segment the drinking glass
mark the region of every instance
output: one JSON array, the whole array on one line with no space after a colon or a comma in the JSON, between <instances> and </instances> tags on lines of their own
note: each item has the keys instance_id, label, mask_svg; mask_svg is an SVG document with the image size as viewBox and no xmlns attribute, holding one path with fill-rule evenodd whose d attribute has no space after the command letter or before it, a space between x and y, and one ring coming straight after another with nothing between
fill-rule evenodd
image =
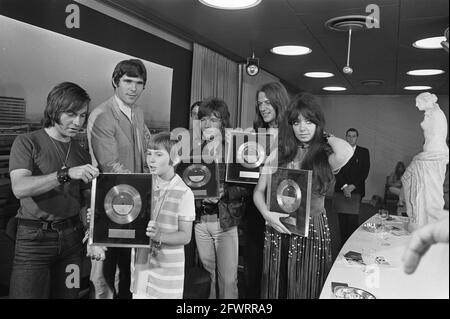
<instances>
[{"instance_id":1,"label":"drinking glass","mask_svg":"<svg viewBox=\"0 0 450 319\"><path fill-rule=\"evenodd\" d=\"M390 245L387 241L388 237L388 229L386 225L386 221L388 220L389 216L389 211L385 209L380 209L378 212L378 217L380 221L380 229L378 233L379 234L379 238L382 240L381 245L385 246L389 246Z\"/></svg>"}]
</instances>

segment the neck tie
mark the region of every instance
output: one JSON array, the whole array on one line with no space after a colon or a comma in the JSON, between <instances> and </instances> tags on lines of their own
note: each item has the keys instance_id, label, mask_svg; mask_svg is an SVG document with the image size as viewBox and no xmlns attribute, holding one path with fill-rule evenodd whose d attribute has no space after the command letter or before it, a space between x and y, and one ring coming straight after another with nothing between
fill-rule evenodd
<instances>
[{"instance_id":1,"label":"neck tie","mask_svg":"<svg viewBox=\"0 0 450 319\"><path fill-rule=\"evenodd\" d=\"M143 172L142 161L142 156L143 152L142 147L141 136L138 128L138 124L136 118L135 113L132 109L131 118L131 123L133 136L134 144L134 157L135 169L135 173L141 173Z\"/></svg>"}]
</instances>

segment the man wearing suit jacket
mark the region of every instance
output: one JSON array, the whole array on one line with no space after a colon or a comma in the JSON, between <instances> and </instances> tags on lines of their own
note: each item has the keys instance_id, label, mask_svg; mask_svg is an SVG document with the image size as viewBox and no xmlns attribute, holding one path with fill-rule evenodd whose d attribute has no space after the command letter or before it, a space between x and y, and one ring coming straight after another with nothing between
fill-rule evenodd
<instances>
[{"instance_id":1,"label":"man wearing suit jacket","mask_svg":"<svg viewBox=\"0 0 450 319\"><path fill-rule=\"evenodd\" d=\"M88 140L93 164L97 164L101 172L124 173L139 173L148 172L146 161L146 150L150 137L150 133L144 122L144 113L136 104L145 87L147 76L146 69L142 61L134 59L118 62L112 76L112 83L114 90L114 95L93 110L89 117L87 129ZM131 299L130 286L130 262L131 250L127 248L109 248L93 246L88 248L92 261L91 280L95 289L93 298L100 299L110 299L114 298ZM119 281L115 280L116 270L119 270Z\"/></svg>"},{"instance_id":2,"label":"man wearing suit jacket","mask_svg":"<svg viewBox=\"0 0 450 319\"><path fill-rule=\"evenodd\" d=\"M340 230L341 230L341 240L343 244L359 226L359 210L361 201L365 194L365 181L368 175L370 167L370 160L368 148L361 147L356 145L359 134L355 128L349 128L346 133L346 140L354 148L354 154L352 157L336 176L335 192L333 205L334 211L338 213Z\"/></svg>"}]
</instances>

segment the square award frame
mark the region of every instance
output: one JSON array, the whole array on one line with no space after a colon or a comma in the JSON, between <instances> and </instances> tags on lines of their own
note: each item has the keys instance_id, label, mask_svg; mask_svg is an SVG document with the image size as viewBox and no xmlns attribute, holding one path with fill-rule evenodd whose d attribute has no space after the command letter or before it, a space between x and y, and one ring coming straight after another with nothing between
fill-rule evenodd
<instances>
[{"instance_id":1,"label":"square award frame","mask_svg":"<svg viewBox=\"0 0 450 319\"><path fill-rule=\"evenodd\" d=\"M282 168L271 168L273 174L268 174L268 181L267 204L270 211L289 214L289 217L280 218L280 220L286 228L294 234L299 236L308 237L309 222L311 202L312 176L312 170L302 170Z\"/></svg>"},{"instance_id":2,"label":"square award frame","mask_svg":"<svg viewBox=\"0 0 450 319\"><path fill-rule=\"evenodd\" d=\"M152 174L127 174L101 173L97 178L92 181L91 206L94 210L93 216L91 216L89 228L89 244L102 246L117 247L149 247L150 240L146 234L146 230L151 214L152 183L153 179Z\"/></svg>"},{"instance_id":3,"label":"square award frame","mask_svg":"<svg viewBox=\"0 0 450 319\"><path fill-rule=\"evenodd\" d=\"M191 156L185 159L176 167L176 172L193 192L195 199L201 199L209 197L219 197L219 164L211 158L205 158L201 156Z\"/></svg>"},{"instance_id":4,"label":"square award frame","mask_svg":"<svg viewBox=\"0 0 450 319\"><path fill-rule=\"evenodd\" d=\"M226 149L226 168L225 181L227 182L251 184L257 184L260 174L260 169L264 164L270 153L270 143L273 136L267 133L235 132L231 132L231 138L230 143Z\"/></svg>"}]
</instances>

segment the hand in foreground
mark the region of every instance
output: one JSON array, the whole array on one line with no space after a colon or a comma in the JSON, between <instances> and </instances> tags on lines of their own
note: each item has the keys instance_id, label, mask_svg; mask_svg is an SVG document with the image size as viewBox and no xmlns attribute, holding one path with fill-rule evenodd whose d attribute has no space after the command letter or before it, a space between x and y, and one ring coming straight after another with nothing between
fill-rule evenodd
<instances>
[{"instance_id":1,"label":"hand in foreground","mask_svg":"<svg viewBox=\"0 0 450 319\"><path fill-rule=\"evenodd\" d=\"M160 240L161 234L160 229L154 220L150 220L152 221L149 221L146 231L146 235L152 239L153 240L158 241Z\"/></svg>"},{"instance_id":2,"label":"hand in foreground","mask_svg":"<svg viewBox=\"0 0 450 319\"><path fill-rule=\"evenodd\" d=\"M265 221L266 219L267 224L276 230L281 233L290 234L292 233L281 223L280 218L284 217L288 217L291 215L287 214L280 213L269 211L267 211L264 215Z\"/></svg>"},{"instance_id":3,"label":"hand in foreground","mask_svg":"<svg viewBox=\"0 0 450 319\"><path fill-rule=\"evenodd\" d=\"M98 168L95 167L89 164L85 164L87 165L78 166L69 168L68 172L71 179L78 180L82 180L86 183L88 183L93 179L98 176L99 172Z\"/></svg>"},{"instance_id":4,"label":"hand in foreground","mask_svg":"<svg viewBox=\"0 0 450 319\"><path fill-rule=\"evenodd\" d=\"M446 218L435 223L427 225L415 231L406 249L402 258L405 273L410 274L414 273L422 257L426 253L430 246L436 243L449 243L449 218Z\"/></svg>"}]
</instances>

